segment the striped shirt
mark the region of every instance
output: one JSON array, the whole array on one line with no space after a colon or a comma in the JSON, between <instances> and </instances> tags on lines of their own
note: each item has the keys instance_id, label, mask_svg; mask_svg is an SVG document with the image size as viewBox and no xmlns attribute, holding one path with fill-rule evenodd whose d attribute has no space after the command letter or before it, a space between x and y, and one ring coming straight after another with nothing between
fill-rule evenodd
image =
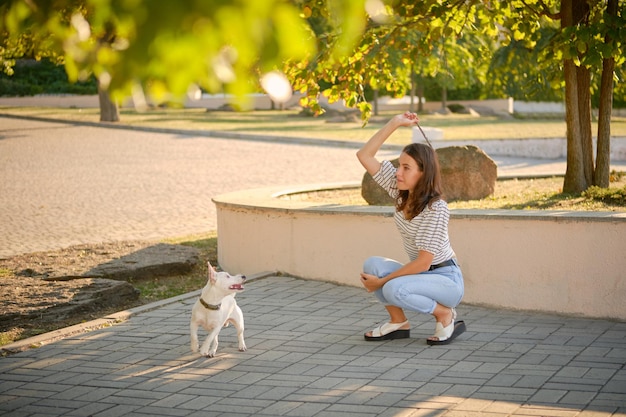
<instances>
[{"instance_id":1,"label":"striped shirt","mask_svg":"<svg viewBox=\"0 0 626 417\"><path fill-rule=\"evenodd\" d=\"M443 200L436 200L431 207L427 206L423 211L412 219L407 220L402 211L396 211L394 215L394 221L403 241L404 248L411 261L416 259L420 250L433 254L433 265L441 263L456 256L451 247L448 234L448 224L450 215L447 203ZM396 200L399 196L396 178L396 168L388 161L383 161L380 169L372 178Z\"/></svg>"}]
</instances>

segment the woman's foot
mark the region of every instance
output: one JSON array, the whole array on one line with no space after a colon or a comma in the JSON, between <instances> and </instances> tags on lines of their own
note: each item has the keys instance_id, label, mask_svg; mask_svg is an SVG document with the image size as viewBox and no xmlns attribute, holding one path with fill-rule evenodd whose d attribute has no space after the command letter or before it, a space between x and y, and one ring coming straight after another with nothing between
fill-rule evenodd
<instances>
[{"instance_id":1,"label":"woman's foot","mask_svg":"<svg viewBox=\"0 0 626 417\"><path fill-rule=\"evenodd\" d=\"M397 323L387 322L379 326L371 331L364 334L365 340L370 341L377 341L410 338L410 325L408 320L403 322Z\"/></svg>"},{"instance_id":2,"label":"woman's foot","mask_svg":"<svg viewBox=\"0 0 626 417\"><path fill-rule=\"evenodd\" d=\"M449 308L438 304L432 314L436 320L436 325L435 334L427 339L428 341L435 342L440 342L447 339L452 335L454 328L454 321L456 318L456 310L453 308Z\"/></svg>"},{"instance_id":3,"label":"woman's foot","mask_svg":"<svg viewBox=\"0 0 626 417\"><path fill-rule=\"evenodd\" d=\"M436 308L437 314L434 314L437 320L435 334L427 339L427 345L441 345L450 343L455 338L466 330L465 322L461 321L455 322L457 316L455 308L449 308L438 305L438 308Z\"/></svg>"}]
</instances>

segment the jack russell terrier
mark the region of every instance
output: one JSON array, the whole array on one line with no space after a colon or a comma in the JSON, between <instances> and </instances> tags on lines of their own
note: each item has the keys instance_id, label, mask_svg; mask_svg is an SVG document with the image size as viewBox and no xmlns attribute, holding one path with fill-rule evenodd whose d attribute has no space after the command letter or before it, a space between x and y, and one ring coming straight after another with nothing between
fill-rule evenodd
<instances>
[{"instance_id":1,"label":"jack russell terrier","mask_svg":"<svg viewBox=\"0 0 626 417\"><path fill-rule=\"evenodd\" d=\"M232 323L237 331L239 352L247 350L244 340L244 323L243 314L235 299L235 294L244 290L243 284L247 278L242 275L231 275L226 272L217 272L208 262L208 281L201 293L201 297L197 300L192 309L190 326L191 340L191 350L196 353L199 348L198 327L202 326L209 334L200 348L200 354L210 358L214 357L218 346L218 335L222 328Z\"/></svg>"}]
</instances>

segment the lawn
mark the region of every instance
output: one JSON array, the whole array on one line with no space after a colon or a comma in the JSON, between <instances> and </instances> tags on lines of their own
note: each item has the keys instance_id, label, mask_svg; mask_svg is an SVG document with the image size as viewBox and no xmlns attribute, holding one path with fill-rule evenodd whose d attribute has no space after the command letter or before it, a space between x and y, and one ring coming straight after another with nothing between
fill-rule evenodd
<instances>
[{"instance_id":1,"label":"lawn","mask_svg":"<svg viewBox=\"0 0 626 417\"><path fill-rule=\"evenodd\" d=\"M608 193L603 190L593 189L580 195L563 194L561 190L563 183L563 177L500 180L496 182L494 193L487 197L479 200L463 201L452 201L448 203L450 209L477 209L540 210L603 211L626 212L626 175L622 173L613 173L609 190L614 190ZM332 190L308 193L298 195L297 199L323 204L362 205L368 205L362 197L360 188L350 189Z\"/></svg>"},{"instance_id":2,"label":"lawn","mask_svg":"<svg viewBox=\"0 0 626 417\"><path fill-rule=\"evenodd\" d=\"M295 137L353 141L366 141L386 121L398 112L382 112L379 116L374 116L365 127L360 121L340 122L331 122L325 117L303 116L299 110L234 112L230 111L208 111L204 109L178 109L156 108L141 113L129 108L123 108L120 112L120 125L204 131L216 131L284 137ZM480 117L456 114L444 115L420 115L421 126L443 129L444 140L468 140L536 138L564 138L566 130L564 119L524 119L509 117L484 116ZM99 122L99 109L53 108L26 108L0 107L0 113L51 118L61 120L69 120L91 122ZM387 143L405 144L411 141L411 129L401 129L392 136ZM626 118L614 118L611 127L612 136L626 136ZM595 123L592 129L597 130Z\"/></svg>"}]
</instances>

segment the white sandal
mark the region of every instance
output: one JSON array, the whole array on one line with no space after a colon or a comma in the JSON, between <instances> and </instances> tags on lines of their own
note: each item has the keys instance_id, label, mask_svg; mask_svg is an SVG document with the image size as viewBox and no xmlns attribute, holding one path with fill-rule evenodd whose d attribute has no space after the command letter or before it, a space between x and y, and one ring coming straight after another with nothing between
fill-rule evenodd
<instances>
[{"instance_id":1,"label":"white sandal","mask_svg":"<svg viewBox=\"0 0 626 417\"><path fill-rule=\"evenodd\" d=\"M399 329L409 323L407 321L400 323L393 323L387 322L373 329L369 337L366 333L364 336L365 340L370 341L379 341L388 340L410 338L410 329Z\"/></svg>"},{"instance_id":2,"label":"white sandal","mask_svg":"<svg viewBox=\"0 0 626 417\"><path fill-rule=\"evenodd\" d=\"M437 340L427 339L427 345L444 345L449 343L455 338L466 330L466 327L464 321L459 321L455 323L456 317L457 317L456 310L452 308L453 319L449 325L445 327L439 322L436 323L435 333L431 338L437 338Z\"/></svg>"}]
</instances>

